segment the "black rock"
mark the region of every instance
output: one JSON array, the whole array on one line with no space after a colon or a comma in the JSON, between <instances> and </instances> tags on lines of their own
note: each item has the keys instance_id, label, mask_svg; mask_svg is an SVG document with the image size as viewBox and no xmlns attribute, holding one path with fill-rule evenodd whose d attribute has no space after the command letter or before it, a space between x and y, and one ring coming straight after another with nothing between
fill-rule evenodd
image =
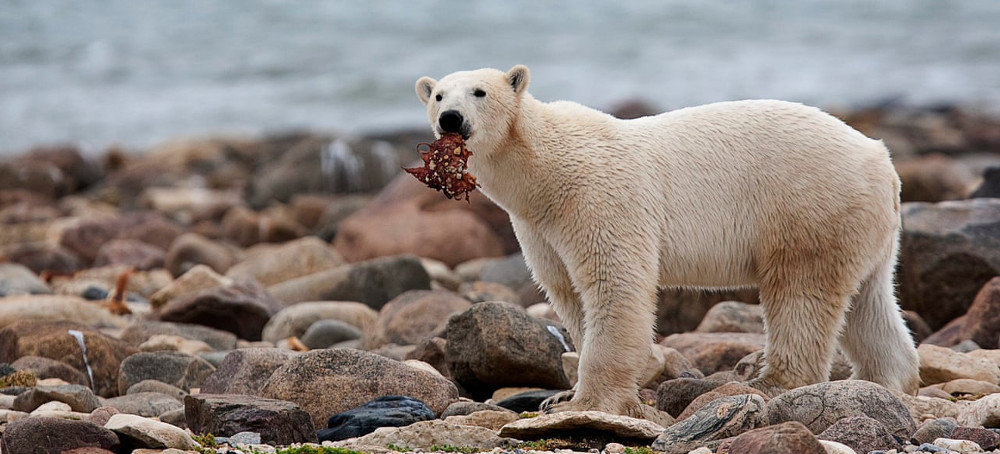
<instances>
[{"instance_id":1,"label":"black rock","mask_svg":"<svg viewBox=\"0 0 1000 454\"><path fill-rule=\"evenodd\" d=\"M560 392L559 390L542 390L540 391L531 391L517 394L497 402L496 405L519 413L524 412L535 412L539 411L541 403L546 399Z\"/></svg>"},{"instance_id":2,"label":"black rock","mask_svg":"<svg viewBox=\"0 0 1000 454\"><path fill-rule=\"evenodd\" d=\"M979 187L970 194L969 198L1000 198L1000 167L994 167L989 167L983 171L983 180Z\"/></svg>"},{"instance_id":3,"label":"black rock","mask_svg":"<svg viewBox=\"0 0 1000 454\"><path fill-rule=\"evenodd\" d=\"M331 416L328 422L328 428L319 430L317 434L319 441L337 441L365 435L375 431L378 427L400 427L407 426L416 422L434 419L434 412L423 402L412 397L400 396L383 396L354 409Z\"/></svg>"}]
</instances>

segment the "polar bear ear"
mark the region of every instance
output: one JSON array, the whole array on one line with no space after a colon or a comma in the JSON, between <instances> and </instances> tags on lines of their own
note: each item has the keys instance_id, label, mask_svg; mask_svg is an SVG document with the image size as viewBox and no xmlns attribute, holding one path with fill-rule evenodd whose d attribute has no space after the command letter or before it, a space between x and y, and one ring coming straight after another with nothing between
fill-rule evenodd
<instances>
[{"instance_id":1,"label":"polar bear ear","mask_svg":"<svg viewBox=\"0 0 1000 454\"><path fill-rule=\"evenodd\" d=\"M516 65L506 73L506 78L508 82L514 90L515 94L521 94L527 88L529 80L529 69L523 65Z\"/></svg>"},{"instance_id":2,"label":"polar bear ear","mask_svg":"<svg viewBox=\"0 0 1000 454\"><path fill-rule=\"evenodd\" d=\"M426 105L429 102L430 96L437 82L435 79L426 76L420 78L416 83L415 87L416 93L421 102Z\"/></svg>"}]
</instances>

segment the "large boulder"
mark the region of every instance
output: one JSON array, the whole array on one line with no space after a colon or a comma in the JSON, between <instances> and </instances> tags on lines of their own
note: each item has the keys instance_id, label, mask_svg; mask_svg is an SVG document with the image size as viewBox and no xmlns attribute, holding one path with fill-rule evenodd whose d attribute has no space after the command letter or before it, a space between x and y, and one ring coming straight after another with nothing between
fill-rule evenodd
<instances>
[{"instance_id":1,"label":"large boulder","mask_svg":"<svg viewBox=\"0 0 1000 454\"><path fill-rule=\"evenodd\" d=\"M655 450L670 453L683 454L707 444L718 444L719 440L738 435L749 430L767 425L767 414L764 400L758 395L738 395L716 399L689 417L670 426L658 436L651 446Z\"/></svg>"},{"instance_id":2,"label":"large boulder","mask_svg":"<svg viewBox=\"0 0 1000 454\"><path fill-rule=\"evenodd\" d=\"M274 348L252 348L235 350L227 354L220 365L216 369L204 382L201 388L202 392L208 394L234 394L257 395L262 387L266 384L273 372L299 353L292 351Z\"/></svg>"},{"instance_id":3,"label":"large boulder","mask_svg":"<svg viewBox=\"0 0 1000 454\"><path fill-rule=\"evenodd\" d=\"M83 298L70 295L21 295L0 298L0 328L14 322L26 320L47 321L55 321L70 320L83 325L99 328L108 328L121 327L126 321L110 314L108 310Z\"/></svg>"},{"instance_id":4,"label":"large boulder","mask_svg":"<svg viewBox=\"0 0 1000 454\"><path fill-rule=\"evenodd\" d=\"M13 409L29 413L47 402L56 401L68 404L73 412L89 413L102 405L97 397L89 388L79 385L60 385L58 386L36 386L18 395L14 402Z\"/></svg>"},{"instance_id":5,"label":"large boulder","mask_svg":"<svg viewBox=\"0 0 1000 454\"><path fill-rule=\"evenodd\" d=\"M184 430L170 424L131 414L115 414L110 417L104 427L115 432L122 441L135 448L160 449L193 450L201 447Z\"/></svg>"},{"instance_id":6,"label":"large boulder","mask_svg":"<svg viewBox=\"0 0 1000 454\"><path fill-rule=\"evenodd\" d=\"M323 271L285 281L268 287L268 292L286 306L308 301L355 301L364 303L377 310L393 298L409 290L430 290L430 276L419 260L411 255L379 258L364 262L341 266L327 271Z\"/></svg>"},{"instance_id":7,"label":"large boulder","mask_svg":"<svg viewBox=\"0 0 1000 454\"><path fill-rule=\"evenodd\" d=\"M317 438L312 418L296 404L286 401L243 395L195 394L186 397L184 407L186 425L195 433L211 433L215 435L228 437L246 431L260 433L261 441L273 445L288 445L294 443L316 442Z\"/></svg>"},{"instance_id":8,"label":"large boulder","mask_svg":"<svg viewBox=\"0 0 1000 454\"><path fill-rule=\"evenodd\" d=\"M2 437L6 453L59 454L79 448L98 448L110 451L117 451L120 445L119 438L114 432L87 421L81 421L47 417L32 417L8 424Z\"/></svg>"},{"instance_id":9,"label":"large boulder","mask_svg":"<svg viewBox=\"0 0 1000 454\"><path fill-rule=\"evenodd\" d=\"M985 284L977 294L966 314L951 321L940 330L927 338L925 342L938 345L951 346L966 340L971 340L984 349L997 349L1000 335L1000 277L994 277Z\"/></svg>"},{"instance_id":10,"label":"large boulder","mask_svg":"<svg viewBox=\"0 0 1000 454\"><path fill-rule=\"evenodd\" d=\"M202 358L178 352L163 351L161 352L143 352L132 355L122 361L118 377L118 384L119 394L124 395L131 386L148 379L158 380L189 392L193 388L200 388L203 382L215 371L215 367Z\"/></svg>"},{"instance_id":11,"label":"large boulder","mask_svg":"<svg viewBox=\"0 0 1000 454\"><path fill-rule=\"evenodd\" d=\"M418 368L371 353L352 349L314 350L292 358L276 370L260 391L262 397L292 401L311 414L314 425L321 427L331 415L357 407L378 397L388 395L404 395L416 398L424 402L437 414L443 412L447 406L458 398L458 391L455 385L437 373Z\"/></svg>"},{"instance_id":12,"label":"large boulder","mask_svg":"<svg viewBox=\"0 0 1000 454\"><path fill-rule=\"evenodd\" d=\"M798 421L804 423L815 435L821 433L843 417L866 416L882 423L891 434L907 440L916 430L912 416L904 403L884 387L871 382L859 380L832 381L797 388L773 398L767 405L767 413L771 424L777 424L788 421Z\"/></svg>"}]
</instances>

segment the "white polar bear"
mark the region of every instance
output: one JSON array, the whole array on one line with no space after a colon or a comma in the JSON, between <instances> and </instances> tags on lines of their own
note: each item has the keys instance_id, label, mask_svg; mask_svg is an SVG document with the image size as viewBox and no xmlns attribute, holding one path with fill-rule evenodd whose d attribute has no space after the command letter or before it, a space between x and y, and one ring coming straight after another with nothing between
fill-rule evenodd
<instances>
[{"instance_id":1,"label":"white polar bear","mask_svg":"<svg viewBox=\"0 0 1000 454\"><path fill-rule=\"evenodd\" d=\"M507 72L491 69L451 73L439 82L425 76L416 82L417 97L425 104L435 134L461 132L472 154L468 166L487 196L508 212L528 265L581 350L577 387L549 408L554 411L593 410L641 417L646 411L637 396L637 381L650 353L658 286L683 286L701 288L759 286L767 331L764 368L751 385L770 393L827 380L837 339L853 364L855 377L913 394L918 386L918 357L896 302L892 285L899 235L899 180L885 147L816 108L773 100L723 102L626 121L572 102L542 103L527 93L529 69L519 65Z\"/></svg>"}]
</instances>

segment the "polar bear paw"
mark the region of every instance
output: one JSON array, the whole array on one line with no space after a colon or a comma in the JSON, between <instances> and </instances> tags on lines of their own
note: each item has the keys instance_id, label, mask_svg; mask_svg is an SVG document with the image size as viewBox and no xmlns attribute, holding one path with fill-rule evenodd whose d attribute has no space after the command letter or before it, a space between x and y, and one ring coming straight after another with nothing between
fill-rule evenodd
<instances>
[{"instance_id":1,"label":"polar bear paw","mask_svg":"<svg viewBox=\"0 0 1000 454\"><path fill-rule=\"evenodd\" d=\"M562 391L544 400L540 405L539 410L544 413L553 413L563 411L569 411L572 409L566 408L559 408L570 401L575 396L575 389Z\"/></svg>"}]
</instances>

